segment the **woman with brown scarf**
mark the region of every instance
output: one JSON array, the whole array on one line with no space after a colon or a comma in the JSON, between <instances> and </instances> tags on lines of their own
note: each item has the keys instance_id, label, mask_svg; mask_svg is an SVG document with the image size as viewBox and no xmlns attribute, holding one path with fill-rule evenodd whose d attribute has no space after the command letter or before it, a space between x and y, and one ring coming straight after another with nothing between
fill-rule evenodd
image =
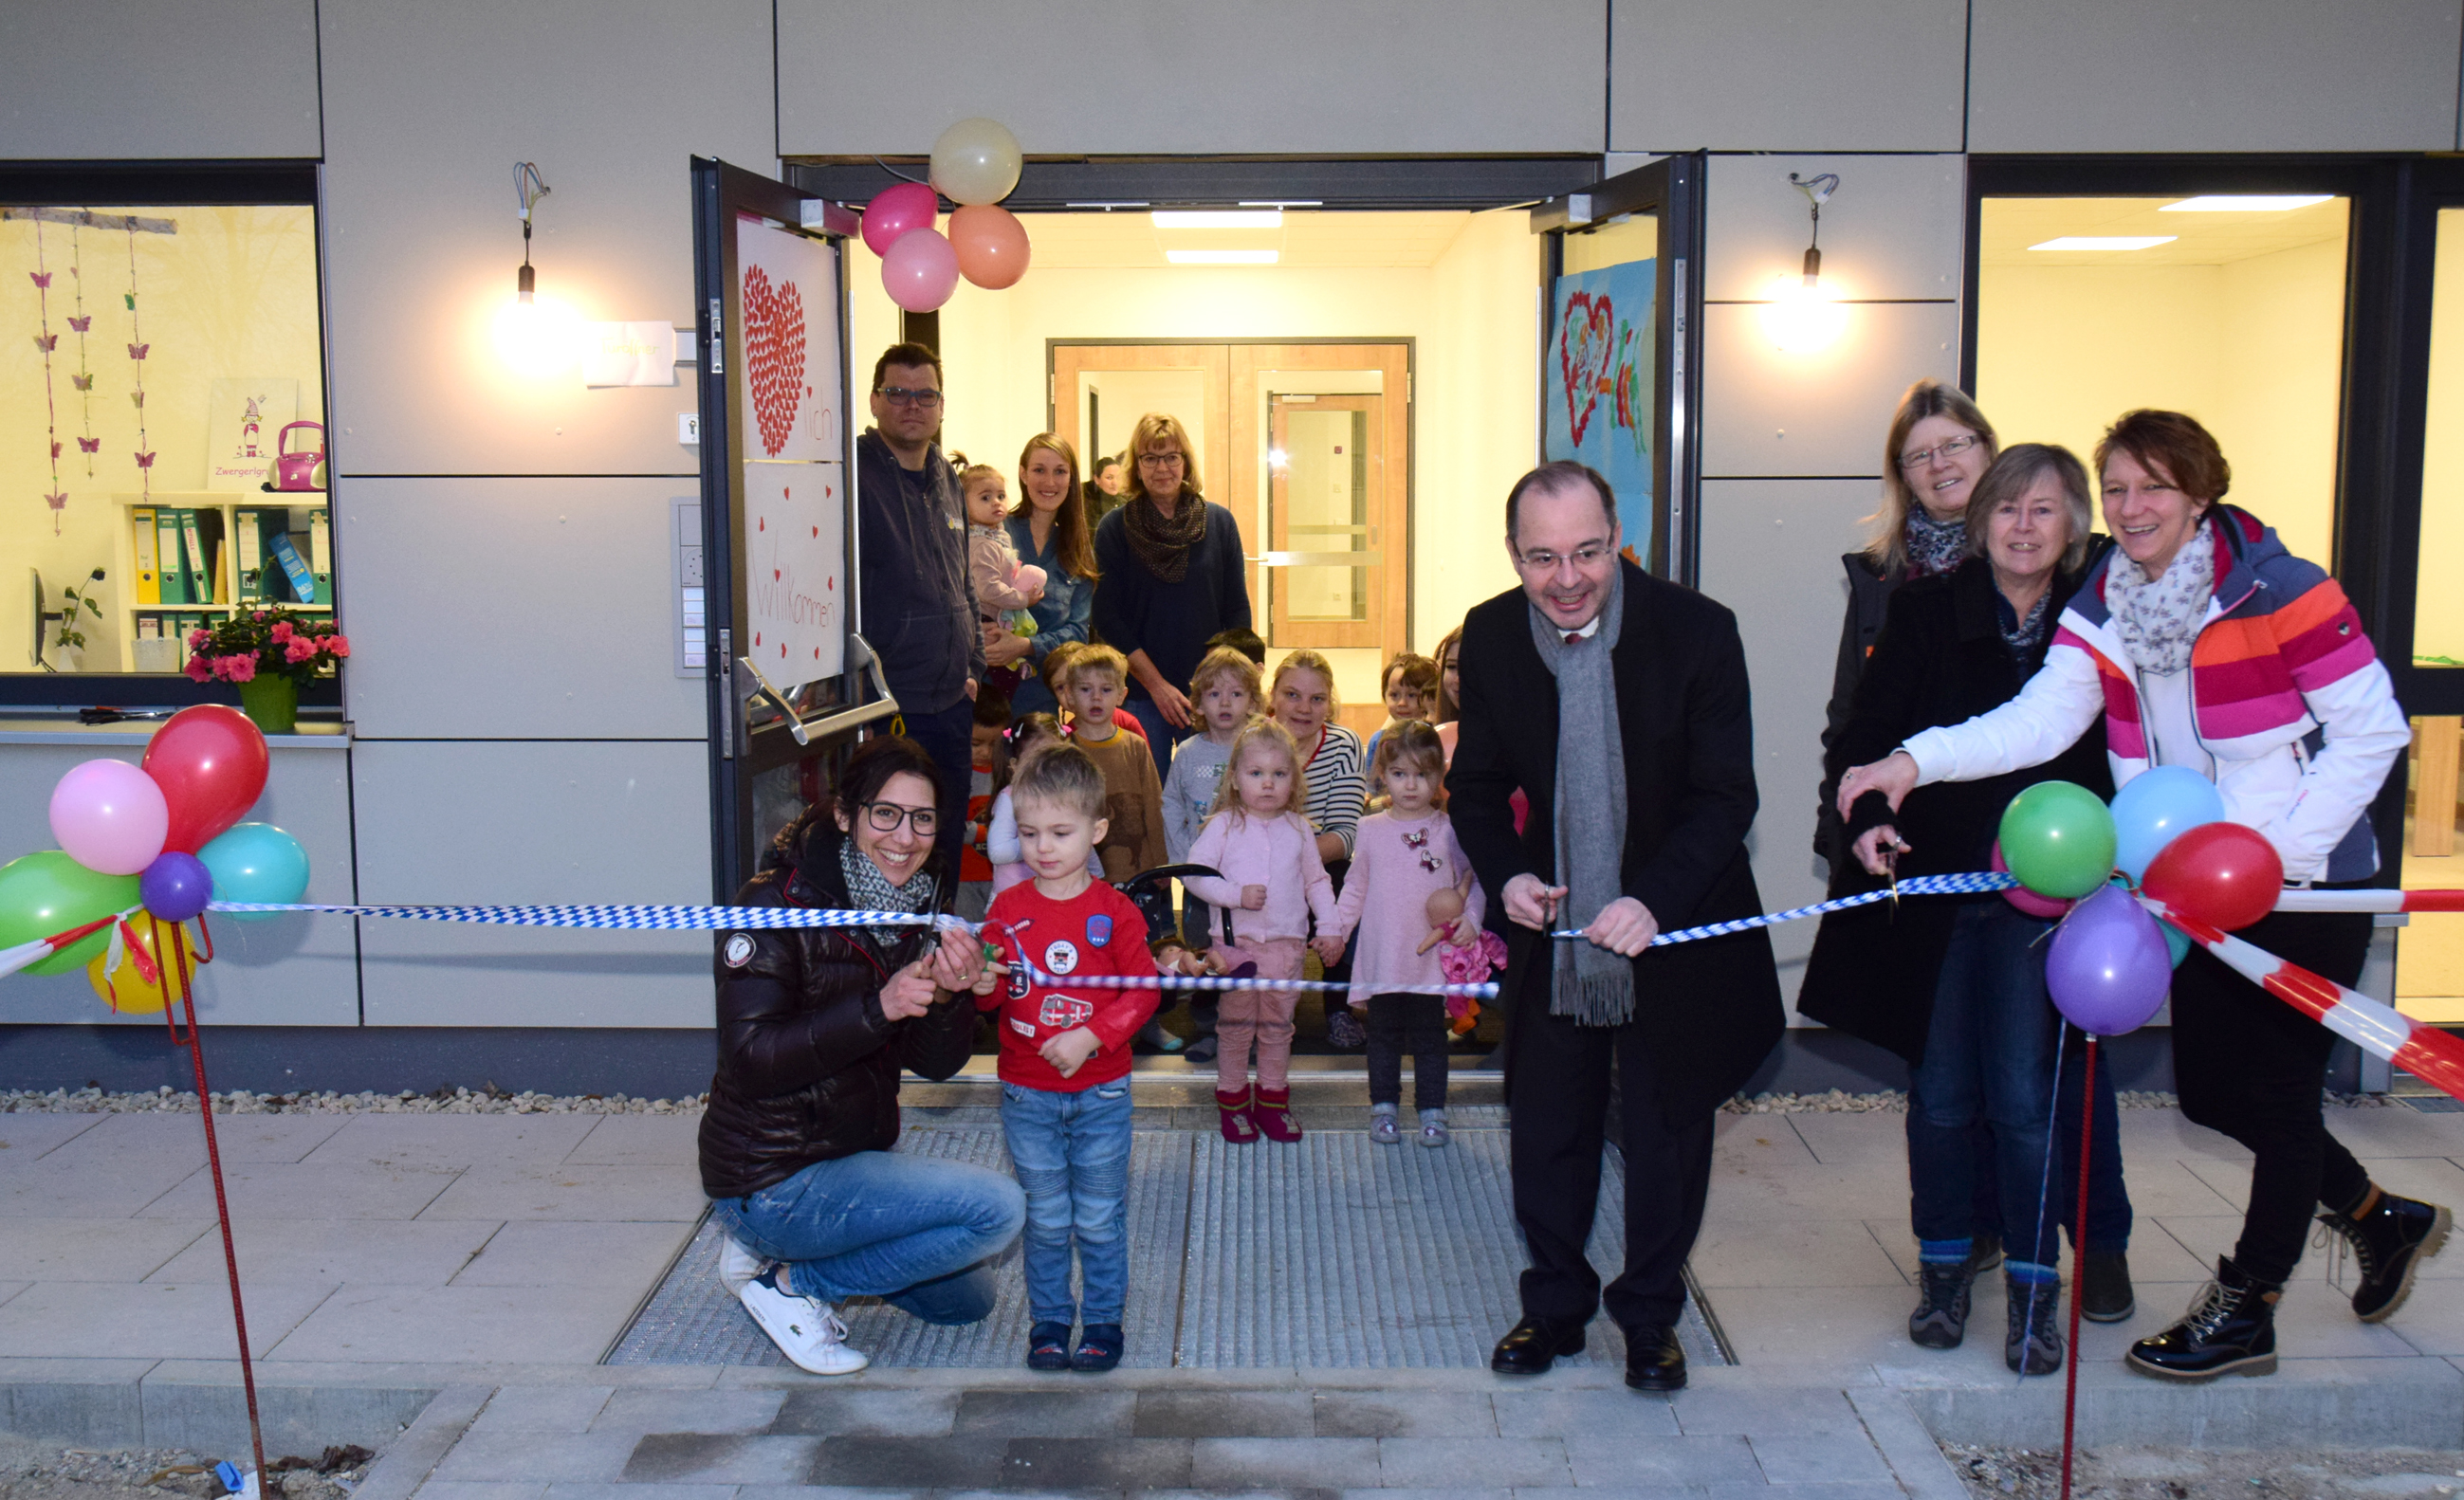
<instances>
[{"instance_id":1,"label":"woman with brown scarf","mask_svg":"<svg viewBox=\"0 0 2464 1500\"><path fill-rule=\"evenodd\" d=\"M1161 775L1168 771L1173 746L1193 732L1186 686L1211 638L1222 630L1252 625L1240 528L1229 511L1204 500L1190 436L1175 416L1152 413L1138 419L1129 446L1130 470L1120 506L1102 519L1094 541L1099 578L1093 598L1093 626L1100 639L1126 654L1133 678L1126 706L1145 728Z\"/></svg>"}]
</instances>

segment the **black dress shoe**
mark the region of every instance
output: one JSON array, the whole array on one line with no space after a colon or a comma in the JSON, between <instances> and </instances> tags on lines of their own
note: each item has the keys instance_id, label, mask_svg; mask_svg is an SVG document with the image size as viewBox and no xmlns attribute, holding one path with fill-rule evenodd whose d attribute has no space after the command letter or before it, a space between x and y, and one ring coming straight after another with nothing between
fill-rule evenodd
<instances>
[{"instance_id":1,"label":"black dress shoe","mask_svg":"<svg viewBox=\"0 0 2464 1500\"><path fill-rule=\"evenodd\" d=\"M1496 1345L1491 1359L1492 1372L1514 1375L1537 1375L1549 1372L1557 1357L1578 1354L1585 1348L1584 1325L1573 1321L1527 1316L1515 1325Z\"/></svg>"},{"instance_id":2,"label":"black dress shoe","mask_svg":"<svg viewBox=\"0 0 2464 1500\"><path fill-rule=\"evenodd\" d=\"M1686 1361L1674 1329L1664 1325L1639 1325L1626 1331L1627 1354L1625 1383L1633 1389L1653 1392L1674 1392L1686 1386Z\"/></svg>"}]
</instances>

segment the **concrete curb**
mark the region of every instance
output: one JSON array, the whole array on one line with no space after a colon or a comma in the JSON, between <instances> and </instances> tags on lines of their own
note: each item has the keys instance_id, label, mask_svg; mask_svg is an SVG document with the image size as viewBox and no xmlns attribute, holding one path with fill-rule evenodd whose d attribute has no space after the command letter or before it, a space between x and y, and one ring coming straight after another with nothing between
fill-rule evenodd
<instances>
[{"instance_id":1,"label":"concrete curb","mask_svg":"<svg viewBox=\"0 0 2464 1500\"><path fill-rule=\"evenodd\" d=\"M443 1387L385 1454L354 1492L355 1500L409 1500L435 1467L455 1446L496 1391L493 1384L459 1383Z\"/></svg>"},{"instance_id":2,"label":"concrete curb","mask_svg":"<svg viewBox=\"0 0 2464 1500\"><path fill-rule=\"evenodd\" d=\"M245 1452L249 1445L246 1396L236 1362L0 1359L0 1424L11 1433L86 1446L171 1447L226 1455ZM378 1449L392 1444L429 1403L443 1382L428 1380L320 1378L302 1380L262 1372L257 1385L260 1421L269 1460L286 1453L314 1453L330 1444L357 1444Z\"/></svg>"}]
</instances>

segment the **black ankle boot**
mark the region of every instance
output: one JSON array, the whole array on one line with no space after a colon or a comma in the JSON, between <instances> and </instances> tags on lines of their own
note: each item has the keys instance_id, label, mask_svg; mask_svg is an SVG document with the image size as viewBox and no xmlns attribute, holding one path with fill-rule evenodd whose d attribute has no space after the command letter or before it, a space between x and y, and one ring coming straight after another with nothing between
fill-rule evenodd
<instances>
[{"instance_id":1,"label":"black ankle boot","mask_svg":"<svg viewBox=\"0 0 2464 1500\"><path fill-rule=\"evenodd\" d=\"M2206 1286L2181 1323L2132 1345L2124 1362L2141 1372L2173 1380L2199 1380L2229 1373L2255 1376L2270 1374L2277 1369L2273 1318L2282 1285L2258 1281L2242 1272L2229 1257L2219 1257L2216 1279Z\"/></svg>"},{"instance_id":2,"label":"black ankle boot","mask_svg":"<svg viewBox=\"0 0 2464 1500\"><path fill-rule=\"evenodd\" d=\"M2045 1375L2060 1370L2066 1346L2057 1319L2060 1297L2058 1282L2022 1281L2006 1276L2008 1314L2006 1339L2006 1366L2020 1375Z\"/></svg>"},{"instance_id":3,"label":"black ankle boot","mask_svg":"<svg viewBox=\"0 0 2464 1500\"><path fill-rule=\"evenodd\" d=\"M1909 1337L1923 1347L1950 1350L1961 1346L1970 1305L1970 1292L1973 1276L1969 1263L1925 1263L1920 1266L1920 1303L1908 1317Z\"/></svg>"},{"instance_id":4,"label":"black ankle boot","mask_svg":"<svg viewBox=\"0 0 2464 1500\"><path fill-rule=\"evenodd\" d=\"M2419 1263L2441 1250L2453 1222L2449 1208L2393 1195L2380 1188L2375 1205L2359 1215L2330 1212L2319 1215L2318 1222L2348 1242L2363 1277L2351 1299L2355 1315L2366 1324L2388 1318L2408 1297Z\"/></svg>"}]
</instances>

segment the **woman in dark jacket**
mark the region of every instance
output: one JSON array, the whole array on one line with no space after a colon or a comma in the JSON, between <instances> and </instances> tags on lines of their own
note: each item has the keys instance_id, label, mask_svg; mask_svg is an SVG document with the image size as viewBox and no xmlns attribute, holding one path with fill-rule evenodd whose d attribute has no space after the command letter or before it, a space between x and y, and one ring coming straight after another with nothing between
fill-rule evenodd
<instances>
[{"instance_id":1,"label":"woman in dark jacket","mask_svg":"<svg viewBox=\"0 0 2464 1500\"><path fill-rule=\"evenodd\" d=\"M1023 1221L1023 1195L1007 1175L968 1164L895 1152L901 1071L938 1080L957 1073L971 1053L977 1013L969 990L983 972L980 946L964 929L906 926L737 930L719 937L715 969L719 1062L698 1140L703 1185L725 1234L719 1274L792 1362L814 1374L851 1374L869 1361L847 1345L833 1305L854 1295L879 1295L932 1323L977 1322L995 1305L988 1260L1016 1240ZM870 740L849 758L836 789L781 834L766 865L737 896L737 905L947 913L951 893L934 848L940 794L933 757L905 737Z\"/></svg>"},{"instance_id":2,"label":"woman in dark jacket","mask_svg":"<svg viewBox=\"0 0 2464 1500\"><path fill-rule=\"evenodd\" d=\"M1870 905L1825 918L1798 1004L1803 1014L1893 1050L1912 1064L1907 1123L1913 1219L1921 1255L1921 1300L1909 1322L1911 1339L1925 1347L1955 1348L1963 1338L1973 1275L1974 1130L1989 1127L2011 1301L2006 1358L2012 1369L2040 1374L2059 1367L2064 1348L2056 1322L2059 1209L2046 1199L2057 1028L2046 991L2041 940L2050 924L2022 913L1997 894ZM2031 443L2008 449L1978 481L1964 522L1970 557L1955 570L1899 588L1843 728L1829 749L1828 775L1877 759L1921 728L1958 723L2009 700L2035 670L2090 552L2086 473L2068 450ZM2089 734L2054 762L1991 780L1947 785L1908 798L1896 816L1879 794L1855 803L1845 836L1854 850L1834 863L1833 894L1870 890L1895 864L1902 876L1986 869L2001 814L2015 793L2040 780L2071 780L2105 795L2111 787L2101 734Z\"/></svg>"}]
</instances>

